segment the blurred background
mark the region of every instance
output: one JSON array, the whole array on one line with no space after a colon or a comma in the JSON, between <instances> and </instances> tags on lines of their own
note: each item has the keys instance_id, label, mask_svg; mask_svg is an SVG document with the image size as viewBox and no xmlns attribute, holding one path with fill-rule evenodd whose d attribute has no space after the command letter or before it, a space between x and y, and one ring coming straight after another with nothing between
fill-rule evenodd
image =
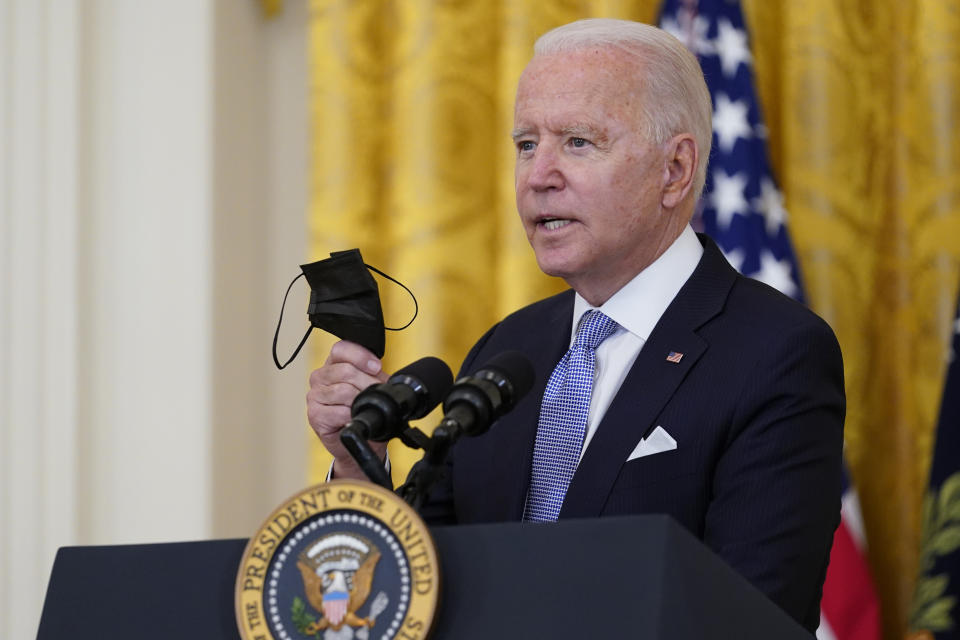
<instances>
[{"instance_id":1,"label":"blurred background","mask_svg":"<svg viewBox=\"0 0 960 640\"><path fill-rule=\"evenodd\" d=\"M320 365L333 339L314 331L305 353L281 373L273 365L269 349L285 289L303 263L358 246L367 262L405 283L417 296L421 313L410 329L387 335L386 369L396 369L424 355L438 355L454 368L485 329L516 307L565 287L540 273L514 216L511 140L513 91L538 34L581 17L610 16L657 23L660 0L0 0L0 638L35 636L50 566L57 547L249 536L279 501L324 476L328 463L305 423L303 398L309 369ZM757 93L766 123L769 158L782 192L808 304L834 327L843 349L847 381L846 457L862 508L867 557L879 600L884 638L903 637L917 579L922 512L957 307L960 258L960 1L908 0L778 2L743 0ZM291 352L306 328L307 287L301 280L291 292L279 340L280 358ZM380 279L387 326L401 326L413 311L407 293ZM394 478L403 477L415 457L396 448Z\"/></svg>"}]
</instances>

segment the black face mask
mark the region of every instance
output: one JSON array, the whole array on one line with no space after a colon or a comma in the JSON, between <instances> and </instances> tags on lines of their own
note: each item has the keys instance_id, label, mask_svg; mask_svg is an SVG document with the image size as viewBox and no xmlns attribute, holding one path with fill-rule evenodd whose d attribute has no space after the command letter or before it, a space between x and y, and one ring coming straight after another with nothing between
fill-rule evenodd
<instances>
[{"instance_id":1,"label":"black face mask","mask_svg":"<svg viewBox=\"0 0 960 640\"><path fill-rule=\"evenodd\" d=\"M406 286L380 271L364 263L358 248L346 251L332 252L330 258L301 266L302 273L292 281L285 295L273 343L273 359L278 369L283 369L297 356L313 328L319 328L340 338L361 344L381 359L385 350L385 330L399 331L410 325L416 317L418 309L415 297ZM287 296L293 285L299 277L305 277L311 289L310 303L307 312L311 324L291 357L281 366L276 352L277 342ZM377 273L403 287L414 300L415 310L413 318L401 328L385 328L377 283L367 269Z\"/></svg>"}]
</instances>

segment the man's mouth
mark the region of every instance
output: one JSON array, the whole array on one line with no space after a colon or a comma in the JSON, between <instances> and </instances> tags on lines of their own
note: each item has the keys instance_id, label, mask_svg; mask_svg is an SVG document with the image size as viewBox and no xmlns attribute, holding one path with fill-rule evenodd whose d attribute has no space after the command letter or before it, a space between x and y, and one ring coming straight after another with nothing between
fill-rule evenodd
<instances>
[{"instance_id":1,"label":"man's mouth","mask_svg":"<svg viewBox=\"0 0 960 640\"><path fill-rule=\"evenodd\" d=\"M572 221L568 219L548 218L543 218L539 222L545 229L550 230L555 230L567 225Z\"/></svg>"}]
</instances>

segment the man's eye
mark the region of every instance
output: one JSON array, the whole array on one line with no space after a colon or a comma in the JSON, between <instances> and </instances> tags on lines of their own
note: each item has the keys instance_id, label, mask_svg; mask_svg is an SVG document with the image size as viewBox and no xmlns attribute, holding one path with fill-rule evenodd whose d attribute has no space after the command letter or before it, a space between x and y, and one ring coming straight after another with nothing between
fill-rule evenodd
<instances>
[{"instance_id":1,"label":"man's eye","mask_svg":"<svg viewBox=\"0 0 960 640\"><path fill-rule=\"evenodd\" d=\"M518 151L522 152L526 152L533 151L535 147L534 142L530 141L521 141L517 143Z\"/></svg>"},{"instance_id":2,"label":"man's eye","mask_svg":"<svg viewBox=\"0 0 960 640\"><path fill-rule=\"evenodd\" d=\"M579 148L586 147L589 143L589 141L581 137L574 137L570 139L570 144L574 147Z\"/></svg>"}]
</instances>

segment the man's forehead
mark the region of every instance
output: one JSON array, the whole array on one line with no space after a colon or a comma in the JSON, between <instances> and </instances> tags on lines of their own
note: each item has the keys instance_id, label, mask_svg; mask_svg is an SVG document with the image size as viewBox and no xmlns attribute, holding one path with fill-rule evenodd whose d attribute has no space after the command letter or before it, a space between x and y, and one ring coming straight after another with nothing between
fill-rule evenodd
<instances>
[{"instance_id":1,"label":"man's forehead","mask_svg":"<svg viewBox=\"0 0 960 640\"><path fill-rule=\"evenodd\" d=\"M610 59L610 55L592 55L589 50L567 53L538 56L533 59L521 79L518 87L514 116L515 129L522 132L539 126L553 131L576 132L596 132L606 128L614 120L631 120L639 114L637 108L642 98L636 76L630 77L632 70Z\"/></svg>"},{"instance_id":2,"label":"man's forehead","mask_svg":"<svg viewBox=\"0 0 960 640\"><path fill-rule=\"evenodd\" d=\"M517 89L516 101L553 97L571 96L587 92L600 92L605 96L634 93L639 89L641 65L634 59L618 49L608 48L594 48L539 55L532 59L520 77Z\"/></svg>"},{"instance_id":3,"label":"man's forehead","mask_svg":"<svg viewBox=\"0 0 960 640\"><path fill-rule=\"evenodd\" d=\"M642 64L639 58L618 47L606 45L602 46L583 47L568 50L535 55L528 63L521 76L521 83L527 78L537 75L545 69L567 71L572 73L605 74L621 75L626 74L635 74Z\"/></svg>"}]
</instances>

